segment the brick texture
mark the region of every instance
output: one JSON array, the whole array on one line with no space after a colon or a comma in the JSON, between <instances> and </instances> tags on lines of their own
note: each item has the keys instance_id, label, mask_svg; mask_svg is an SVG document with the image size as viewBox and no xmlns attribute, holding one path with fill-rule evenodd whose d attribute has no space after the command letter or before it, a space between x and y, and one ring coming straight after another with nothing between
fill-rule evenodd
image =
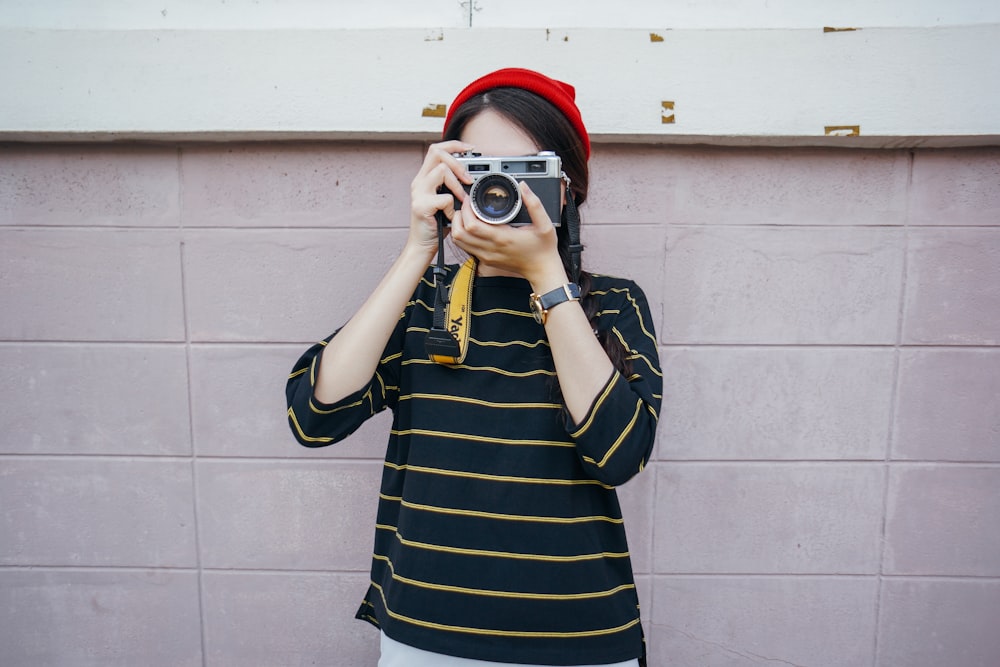
<instances>
[{"instance_id":1,"label":"brick texture","mask_svg":"<svg viewBox=\"0 0 1000 667\"><path fill-rule=\"evenodd\" d=\"M0 340L27 341L183 341L185 335L179 241L178 232L118 228L46 229L17 227L0 229L0 264L4 278L0 283L0 299L5 315L0 322Z\"/></svg>"},{"instance_id":2,"label":"brick texture","mask_svg":"<svg viewBox=\"0 0 1000 667\"><path fill-rule=\"evenodd\" d=\"M877 589L875 579L847 577L682 577L671 576L656 578L652 612L651 665L694 665L710 667L747 667L769 663L834 667L871 664L874 647Z\"/></svg>"},{"instance_id":3,"label":"brick texture","mask_svg":"<svg viewBox=\"0 0 1000 667\"><path fill-rule=\"evenodd\" d=\"M0 505L5 508L0 527L0 564L23 566L114 566L191 568L197 563L191 463L177 460L160 461L122 457L110 459L81 456L66 458L5 458L0 476Z\"/></svg>"},{"instance_id":4,"label":"brick texture","mask_svg":"<svg viewBox=\"0 0 1000 667\"><path fill-rule=\"evenodd\" d=\"M664 402L676 417L661 421L659 455L660 459L754 459L758 460L849 459L882 460L886 454L886 434L891 414L895 355L888 349L852 347L823 348L786 346L726 348L686 346L668 348L663 355L663 365L671 371L664 390Z\"/></svg>"},{"instance_id":5,"label":"brick texture","mask_svg":"<svg viewBox=\"0 0 1000 667\"><path fill-rule=\"evenodd\" d=\"M358 667L376 667L378 660L378 642L372 640L376 633L369 625L351 621L360 604L358 593L368 582L367 573L285 572L234 572L212 571L205 574L203 585L206 662L219 667L268 667L272 665L352 665ZM261 619L267 619L267 632L261 632Z\"/></svg>"},{"instance_id":6,"label":"brick texture","mask_svg":"<svg viewBox=\"0 0 1000 667\"><path fill-rule=\"evenodd\" d=\"M996 630L996 620L1000 615L1000 584L996 581L917 579L891 579L883 582L883 587L877 665L906 665L910 667L933 667L945 664L955 664L970 667L992 667L1000 654L1000 635Z\"/></svg>"},{"instance_id":7,"label":"brick texture","mask_svg":"<svg viewBox=\"0 0 1000 667\"><path fill-rule=\"evenodd\" d=\"M50 667L73 665L124 667L147 664L151 667L197 667L204 664L201 643L198 577L194 571L162 570L0 570L0 653L4 665Z\"/></svg>"},{"instance_id":8,"label":"brick texture","mask_svg":"<svg viewBox=\"0 0 1000 667\"><path fill-rule=\"evenodd\" d=\"M878 228L844 228L710 227L669 228L665 264L665 307L661 338L668 343L767 344L886 344L895 343L904 258L902 230Z\"/></svg>"},{"instance_id":9,"label":"brick texture","mask_svg":"<svg viewBox=\"0 0 1000 667\"><path fill-rule=\"evenodd\" d=\"M584 222L585 267L635 278L648 295L660 342L666 384L658 441L648 470L620 490L652 665L747 666L766 663L846 667L985 667L1000 664L995 620L1000 614L1000 491L1000 151L994 148L902 151L698 147L595 144ZM390 415L380 414L341 445L317 451L296 446L287 428L283 389L290 366L305 347L339 327L370 292L405 240L409 189L425 148L417 142L5 146L0 161L0 665L148 665L155 666L308 665L375 667L378 633L352 618L367 582L378 486Z\"/></svg>"},{"instance_id":10,"label":"brick texture","mask_svg":"<svg viewBox=\"0 0 1000 667\"><path fill-rule=\"evenodd\" d=\"M16 344L0 346L0 365L9 381L0 385L0 452L15 454L42 454L191 455L188 404L188 379L184 349L179 345L73 344L64 345Z\"/></svg>"},{"instance_id":11,"label":"brick texture","mask_svg":"<svg viewBox=\"0 0 1000 667\"><path fill-rule=\"evenodd\" d=\"M1000 227L951 229L923 228L912 231L910 240L903 340L911 344L978 345L997 346L1000 342Z\"/></svg>"}]
</instances>

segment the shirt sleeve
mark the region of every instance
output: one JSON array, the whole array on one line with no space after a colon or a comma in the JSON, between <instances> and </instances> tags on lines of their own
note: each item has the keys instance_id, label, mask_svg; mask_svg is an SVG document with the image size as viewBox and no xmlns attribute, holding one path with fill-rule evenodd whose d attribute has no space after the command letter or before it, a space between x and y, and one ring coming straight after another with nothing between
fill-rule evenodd
<instances>
[{"instance_id":1,"label":"shirt sleeve","mask_svg":"<svg viewBox=\"0 0 1000 667\"><path fill-rule=\"evenodd\" d=\"M642 470L648 462L654 442L662 398L662 379L655 333L647 300L641 289L634 283L629 282L621 288L609 289L608 294L618 295L618 299L603 298L599 327L608 327L611 337L623 346L624 355L630 368L626 375L616 369L579 424L567 417L567 428L576 444L579 457L585 469L597 480L610 485L621 485Z\"/></svg>"},{"instance_id":2,"label":"shirt sleeve","mask_svg":"<svg viewBox=\"0 0 1000 667\"><path fill-rule=\"evenodd\" d=\"M387 408L394 408L398 397L398 381L402 353L401 349L405 318L405 312L391 336L373 376L365 386L335 403L329 404L320 401L313 395L324 348L337 335L335 333L309 348L296 362L286 382L287 417L293 434L300 444L307 447L323 447L339 442L357 430L367 419Z\"/></svg>"}]
</instances>

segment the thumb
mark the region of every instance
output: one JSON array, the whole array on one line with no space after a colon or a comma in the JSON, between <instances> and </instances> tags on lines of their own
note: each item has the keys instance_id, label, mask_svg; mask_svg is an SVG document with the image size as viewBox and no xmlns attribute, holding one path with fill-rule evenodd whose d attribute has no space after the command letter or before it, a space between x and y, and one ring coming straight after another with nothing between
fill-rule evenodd
<instances>
[{"instance_id":1,"label":"thumb","mask_svg":"<svg viewBox=\"0 0 1000 667\"><path fill-rule=\"evenodd\" d=\"M552 223L540 199L531 189L526 181L521 181L519 187L524 205L534 226L551 226Z\"/></svg>"}]
</instances>

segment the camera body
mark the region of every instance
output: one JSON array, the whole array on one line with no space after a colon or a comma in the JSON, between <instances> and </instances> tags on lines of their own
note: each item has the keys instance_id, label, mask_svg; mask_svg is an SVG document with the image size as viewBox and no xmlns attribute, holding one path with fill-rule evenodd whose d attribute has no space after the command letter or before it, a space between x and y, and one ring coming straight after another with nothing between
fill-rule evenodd
<instances>
[{"instance_id":1,"label":"camera body","mask_svg":"<svg viewBox=\"0 0 1000 667\"><path fill-rule=\"evenodd\" d=\"M468 195L466 201L479 219L491 224L530 225L531 221L527 209L523 207L518 185L519 181L527 181L530 188L540 199L550 219L556 227L560 225L562 195L564 184L560 158L552 151L544 151L535 155L512 157L492 157L470 152L455 154L456 159L463 163L474 181L471 185L462 185ZM463 203L455 199L455 209L459 210Z\"/></svg>"}]
</instances>

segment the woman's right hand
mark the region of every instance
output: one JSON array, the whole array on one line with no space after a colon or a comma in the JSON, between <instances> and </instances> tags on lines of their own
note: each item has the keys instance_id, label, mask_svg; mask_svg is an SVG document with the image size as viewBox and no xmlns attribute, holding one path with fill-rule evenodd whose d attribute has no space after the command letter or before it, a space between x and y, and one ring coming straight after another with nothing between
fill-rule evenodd
<instances>
[{"instance_id":1,"label":"woman's right hand","mask_svg":"<svg viewBox=\"0 0 1000 667\"><path fill-rule=\"evenodd\" d=\"M466 198L463 184L471 184L472 180L464 166L455 158L454 154L473 149L471 145L455 140L451 140L430 145L421 167L411 184L411 221L408 243L423 249L437 249L437 225L435 214L441 210L449 220L455 215L454 201L457 196L461 202ZM440 194L439 190L443 184L448 191Z\"/></svg>"},{"instance_id":2,"label":"woman's right hand","mask_svg":"<svg viewBox=\"0 0 1000 667\"><path fill-rule=\"evenodd\" d=\"M431 145L422 165L411 185L411 220L409 236L406 245L378 284L355 314L322 351L313 394L323 404L333 404L363 388L372 380L385 348L407 305L409 299L437 250L437 223L434 214L440 210L450 219L454 214L454 195L464 201L463 182L472 182L464 167L452 154L470 149L469 145L459 141L447 141ZM439 195L438 190L443 184L450 191Z\"/></svg>"}]
</instances>

